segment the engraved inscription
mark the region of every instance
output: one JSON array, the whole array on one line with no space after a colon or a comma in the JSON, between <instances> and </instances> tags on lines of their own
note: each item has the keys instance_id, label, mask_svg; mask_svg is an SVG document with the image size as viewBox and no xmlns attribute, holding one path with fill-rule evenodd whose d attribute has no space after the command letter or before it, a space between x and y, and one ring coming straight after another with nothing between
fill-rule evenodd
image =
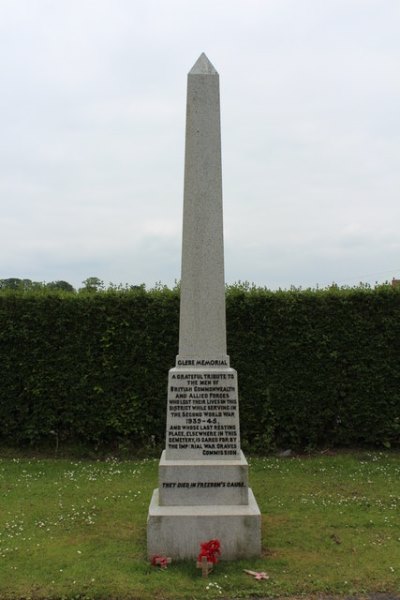
<instances>
[{"instance_id":1,"label":"engraved inscription","mask_svg":"<svg viewBox=\"0 0 400 600\"><path fill-rule=\"evenodd\" d=\"M236 374L234 370L229 368L224 371L198 371L194 369L186 372L178 369L172 369L169 378L168 403L167 436L166 450L168 454L179 452L179 457L204 458L237 458L240 452L238 404Z\"/></svg>"},{"instance_id":2,"label":"engraved inscription","mask_svg":"<svg viewBox=\"0 0 400 600\"><path fill-rule=\"evenodd\" d=\"M187 489L192 488L210 488L208 487L216 488L220 488L231 487L240 488L245 487L245 483L243 481L231 482L225 482L165 482L162 484L163 488L169 488L167 489L176 488L183 488Z\"/></svg>"}]
</instances>

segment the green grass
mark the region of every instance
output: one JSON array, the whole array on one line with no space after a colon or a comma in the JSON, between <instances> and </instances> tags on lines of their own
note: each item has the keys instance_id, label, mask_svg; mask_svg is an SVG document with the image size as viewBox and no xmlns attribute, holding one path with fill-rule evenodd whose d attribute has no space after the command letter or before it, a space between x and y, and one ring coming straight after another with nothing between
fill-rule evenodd
<instances>
[{"instance_id":1,"label":"green grass","mask_svg":"<svg viewBox=\"0 0 400 600\"><path fill-rule=\"evenodd\" d=\"M202 578L193 561L171 564L167 571L151 567L146 559L146 517L152 490L157 484L158 460L120 461L113 459L101 462L58 459L0 458L0 599L23 598L180 599L270 597L326 594L347 596L372 592L400 593L400 455L395 453L364 452L326 456L291 458L253 458L249 460L251 484L263 515L263 556L255 561L220 562L207 581ZM244 568L266 571L271 578L267 581L255 581L243 572Z\"/></svg>"}]
</instances>

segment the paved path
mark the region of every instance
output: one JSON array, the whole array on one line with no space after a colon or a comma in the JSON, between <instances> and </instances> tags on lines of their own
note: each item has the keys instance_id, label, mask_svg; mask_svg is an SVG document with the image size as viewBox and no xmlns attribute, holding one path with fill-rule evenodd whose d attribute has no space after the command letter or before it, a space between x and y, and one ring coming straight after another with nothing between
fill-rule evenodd
<instances>
[{"instance_id":1,"label":"paved path","mask_svg":"<svg viewBox=\"0 0 400 600\"><path fill-rule=\"evenodd\" d=\"M251 596L244 600L400 600L400 590L398 594L377 593L367 594L356 596L342 596L320 595L312 595L308 596L304 595L300 596L282 597L273 597L275 598L267 597ZM224 600L229 600L225 598ZM232 598L231 600L236 600Z\"/></svg>"}]
</instances>

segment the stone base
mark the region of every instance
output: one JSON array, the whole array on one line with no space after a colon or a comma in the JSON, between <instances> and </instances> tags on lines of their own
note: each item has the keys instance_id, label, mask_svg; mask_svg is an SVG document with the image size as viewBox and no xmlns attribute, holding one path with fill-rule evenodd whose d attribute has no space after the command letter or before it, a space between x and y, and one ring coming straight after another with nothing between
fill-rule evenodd
<instances>
[{"instance_id":1,"label":"stone base","mask_svg":"<svg viewBox=\"0 0 400 600\"><path fill-rule=\"evenodd\" d=\"M248 492L249 501L248 505L195 506L160 506L158 489L154 490L150 505L147 526L147 550L149 558L156 554L165 555L175 560L196 559L200 550L200 543L213 539L218 539L221 543L221 560L228 560L242 559L259 556L261 552L261 514L253 493L249 487Z\"/></svg>"},{"instance_id":2,"label":"stone base","mask_svg":"<svg viewBox=\"0 0 400 600\"><path fill-rule=\"evenodd\" d=\"M161 506L206 505L248 505L248 464L242 452L240 452L240 458L236 460L167 460L164 449L159 465L159 502Z\"/></svg>"}]
</instances>

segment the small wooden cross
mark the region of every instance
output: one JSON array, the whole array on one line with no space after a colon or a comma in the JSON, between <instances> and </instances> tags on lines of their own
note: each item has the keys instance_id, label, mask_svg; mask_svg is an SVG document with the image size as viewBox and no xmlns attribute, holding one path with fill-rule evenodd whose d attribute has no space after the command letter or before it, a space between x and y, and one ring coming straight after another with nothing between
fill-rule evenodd
<instances>
[{"instance_id":1,"label":"small wooden cross","mask_svg":"<svg viewBox=\"0 0 400 600\"><path fill-rule=\"evenodd\" d=\"M268 580L269 579L269 575L266 574L268 573L263 572L259 572L251 570L245 569L243 571L248 574L252 576L257 580L261 580L264 579Z\"/></svg>"},{"instance_id":2,"label":"small wooden cross","mask_svg":"<svg viewBox=\"0 0 400 600\"><path fill-rule=\"evenodd\" d=\"M201 561L197 561L197 568L201 568L202 570L202 577L203 577L207 578L209 573L212 571L213 567L213 563L208 561L206 556L201 556Z\"/></svg>"}]
</instances>

